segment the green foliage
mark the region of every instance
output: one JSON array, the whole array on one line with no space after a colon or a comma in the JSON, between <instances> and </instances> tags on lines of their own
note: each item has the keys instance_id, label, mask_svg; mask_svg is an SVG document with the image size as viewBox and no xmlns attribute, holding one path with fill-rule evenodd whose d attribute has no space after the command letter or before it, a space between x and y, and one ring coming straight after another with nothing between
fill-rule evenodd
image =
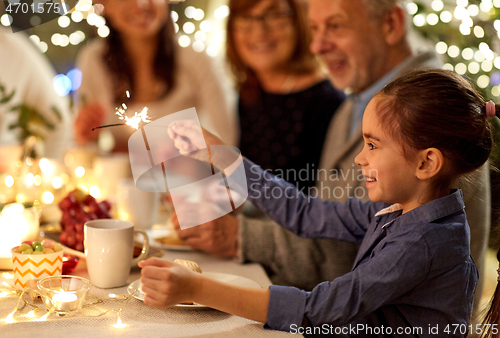
<instances>
[{"instance_id":1,"label":"green foliage","mask_svg":"<svg viewBox=\"0 0 500 338\"><path fill-rule=\"evenodd\" d=\"M11 106L8 110L9 113L17 113L17 121L7 127L10 130L19 129L18 139L22 144L29 136L34 136L40 139L44 140L45 136L43 132L44 129L53 130L55 129L55 125L49 121L36 109L24 103L19 105ZM15 94L15 89L8 93L4 85L0 84L0 105L8 105ZM59 110L53 105L52 110L58 121L62 121L62 116Z\"/></svg>"}]
</instances>

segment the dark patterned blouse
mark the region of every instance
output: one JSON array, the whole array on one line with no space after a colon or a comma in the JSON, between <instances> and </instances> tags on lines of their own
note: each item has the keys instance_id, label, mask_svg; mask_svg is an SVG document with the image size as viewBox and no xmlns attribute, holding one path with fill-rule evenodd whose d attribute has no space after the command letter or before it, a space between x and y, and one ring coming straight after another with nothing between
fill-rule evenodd
<instances>
[{"instance_id":1,"label":"dark patterned blouse","mask_svg":"<svg viewBox=\"0 0 500 338\"><path fill-rule=\"evenodd\" d=\"M313 171L317 170L319 163L323 145L330 121L335 112L345 98L344 93L335 89L329 80L324 80L302 91L285 94L278 94L262 92L262 101L258 105L246 106L239 100L238 109L241 128L240 149L242 154L261 167L294 184L300 189L306 189L315 185Z\"/></svg>"}]
</instances>

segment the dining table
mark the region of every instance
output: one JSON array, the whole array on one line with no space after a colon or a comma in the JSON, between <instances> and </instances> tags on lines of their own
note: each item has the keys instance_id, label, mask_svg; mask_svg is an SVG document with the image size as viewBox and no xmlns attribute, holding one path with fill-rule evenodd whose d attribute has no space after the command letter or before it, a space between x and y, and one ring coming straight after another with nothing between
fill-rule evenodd
<instances>
[{"instance_id":1,"label":"dining table","mask_svg":"<svg viewBox=\"0 0 500 338\"><path fill-rule=\"evenodd\" d=\"M154 308L129 295L127 286L140 278L140 268L132 267L126 286L109 289L103 289L92 286L82 310L71 316L58 316L47 312L42 305L34 303L14 312L20 297L14 294L6 296L0 292L0 336L1 337L80 337L88 338L119 337L283 337L292 335L287 332L265 329L264 324L209 308L197 307L193 308L187 307ZM233 260L218 258L199 251L182 251L162 250L158 256L170 260L181 259L195 261L203 272L218 273L242 277L255 282L263 288L267 288L272 284L262 266L256 263L242 264ZM71 274L89 279L84 259L81 259ZM0 271L0 284L4 283L13 284L12 271ZM33 305L39 307L35 312Z\"/></svg>"}]
</instances>

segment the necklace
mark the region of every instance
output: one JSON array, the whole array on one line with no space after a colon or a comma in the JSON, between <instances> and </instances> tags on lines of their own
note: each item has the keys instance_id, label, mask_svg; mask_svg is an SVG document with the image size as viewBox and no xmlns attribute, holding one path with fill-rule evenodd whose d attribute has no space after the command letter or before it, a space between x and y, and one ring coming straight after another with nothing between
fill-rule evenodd
<instances>
[{"instance_id":1,"label":"necklace","mask_svg":"<svg viewBox=\"0 0 500 338\"><path fill-rule=\"evenodd\" d=\"M289 94L293 89L297 81L297 78L293 75L288 75L281 87L281 93L284 94Z\"/></svg>"}]
</instances>

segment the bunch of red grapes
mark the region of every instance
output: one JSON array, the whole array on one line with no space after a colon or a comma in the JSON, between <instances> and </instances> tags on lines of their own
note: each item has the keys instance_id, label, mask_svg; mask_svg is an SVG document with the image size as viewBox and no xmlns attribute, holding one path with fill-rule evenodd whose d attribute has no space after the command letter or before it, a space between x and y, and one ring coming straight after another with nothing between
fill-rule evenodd
<instances>
[{"instance_id":1,"label":"bunch of red grapes","mask_svg":"<svg viewBox=\"0 0 500 338\"><path fill-rule=\"evenodd\" d=\"M61 221L62 232L59 239L62 244L79 251L84 251L84 247L83 243L84 237L84 225L87 221L99 219L111 218L110 212L111 204L105 200L98 203L95 198L78 189L71 192L59 203L59 207L63 213Z\"/></svg>"}]
</instances>

